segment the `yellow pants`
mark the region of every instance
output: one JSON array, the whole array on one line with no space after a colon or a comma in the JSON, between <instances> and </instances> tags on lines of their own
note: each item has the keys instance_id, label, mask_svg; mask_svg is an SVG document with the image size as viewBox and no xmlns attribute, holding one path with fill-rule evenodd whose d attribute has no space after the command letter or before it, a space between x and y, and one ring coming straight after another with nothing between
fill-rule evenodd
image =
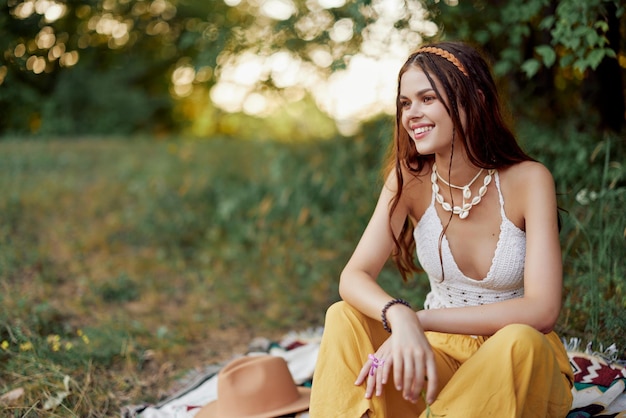
<instances>
[{"instance_id":1,"label":"yellow pants","mask_svg":"<svg viewBox=\"0 0 626 418\"><path fill-rule=\"evenodd\" d=\"M531 418L564 418L570 409L572 400L571 388L573 375L564 346L555 333L544 334L527 325L508 325L490 337L479 337L431 332L426 333L436 357L438 377L441 390L436 400L430 407L430 417L465 418ZM415 404L405 401L393 384L386 384L382 396L365 399L365 385L355 387L354 382L369 353L374 353L389 335L379 322L365 316L345 302L338 302L328 309L323 337L313 379L310 412L310 418L359 418L367 411L370 418L427 418L423 400Z\"/></svg>"}]
</instances>

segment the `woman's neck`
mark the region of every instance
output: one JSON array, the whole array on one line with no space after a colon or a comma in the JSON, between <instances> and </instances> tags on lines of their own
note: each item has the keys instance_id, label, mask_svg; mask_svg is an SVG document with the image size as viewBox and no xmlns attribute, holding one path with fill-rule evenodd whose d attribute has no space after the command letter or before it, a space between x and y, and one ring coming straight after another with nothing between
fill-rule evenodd
<instances>
[{"instance_id":1,"label":"woman's neck","mask_svg":"<svg viewBox=\"0 0 626 418\"><path fill-rule=\"evenodd\" d=\"M442 158L436 156L435 161L439 177L445 182L460 186L463 186L471 182L476 176L480 172L481 168L471 163L466 159L455 155L451 165L450 162L450 158Z\"/></svg>"}]
</instances>

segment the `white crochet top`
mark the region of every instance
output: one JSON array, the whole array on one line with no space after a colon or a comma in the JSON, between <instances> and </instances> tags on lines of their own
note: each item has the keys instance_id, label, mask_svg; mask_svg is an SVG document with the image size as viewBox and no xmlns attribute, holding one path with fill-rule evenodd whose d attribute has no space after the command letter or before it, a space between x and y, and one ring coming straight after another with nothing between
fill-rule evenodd
<instances>
[{"instance_id":1,"label":"white crochet top","mask_svg":"<svg viewBox=\"0 0 626 418\"><path fill-rule=\"evenodd\" d=\"M486 277L481 280L475 280L464 275L457 265L444 235L442 242L442 255L445 278L442 282L441 266L438 247L439 237L443 227L434 205L434 193L431 203L415 227L414 232L418 260L429 277L431 289L425 300L425 309L431 309L482 305L523 296L523 283L526 241L525 233L511 222L506 216L504 209L504 200L501 192L499 178L496 171L495 182L499 196L501 217L500 234L490 269Z\"/></svg>"}]
</instances>

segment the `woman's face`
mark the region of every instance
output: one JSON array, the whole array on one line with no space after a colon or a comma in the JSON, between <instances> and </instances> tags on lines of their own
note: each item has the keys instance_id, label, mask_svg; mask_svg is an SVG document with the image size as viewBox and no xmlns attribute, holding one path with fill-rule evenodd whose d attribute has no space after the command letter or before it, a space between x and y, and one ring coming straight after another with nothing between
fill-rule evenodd
<instances>
[{"instance_id":1,"label":"woman's face","mask_svg":"<svg viewBox=\"0 0 626 418\"><path fill-rule=\"evenodd\" d=\"M411 66L400 78L400 92L399 99L402 125L414 143L419 154L425 155L450 152L453 135L453 122L444 105L438 98L423 70L415 66ZM439 91L443 91L438 81L433 77Z\"/></svg>"}]
</instances>

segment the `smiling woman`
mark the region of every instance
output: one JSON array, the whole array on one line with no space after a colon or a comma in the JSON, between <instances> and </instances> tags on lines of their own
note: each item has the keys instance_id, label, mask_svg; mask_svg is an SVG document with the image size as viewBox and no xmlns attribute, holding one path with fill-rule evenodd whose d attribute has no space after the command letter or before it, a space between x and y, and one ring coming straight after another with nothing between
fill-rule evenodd
<instances>
[{"instance_id":1,"label":"smiling woman","mask_svg":"<svg viewBox=\"0 0 626 418\"><path fill-rule=\"evenodd\" d=\"M353 253L340 275L339 290L342 299L327 310L324 332L314 377L310 417L346 416L359 418L452 416L477 418L486 416L562 418L571 407L573 376L565 349L554 329L561 308L562 266L554 182L548 170L525 153L502 118L498 93L488 65L478 51L464 43L442 42L419 48L409 55L398 74L395 126L385 178L376 207ZM422 308L413 309L411 303L390 293L379 281L380 272L391 257L405 281L416 271L425 271L430 287Z\"/></svg>"}]
</instances>

